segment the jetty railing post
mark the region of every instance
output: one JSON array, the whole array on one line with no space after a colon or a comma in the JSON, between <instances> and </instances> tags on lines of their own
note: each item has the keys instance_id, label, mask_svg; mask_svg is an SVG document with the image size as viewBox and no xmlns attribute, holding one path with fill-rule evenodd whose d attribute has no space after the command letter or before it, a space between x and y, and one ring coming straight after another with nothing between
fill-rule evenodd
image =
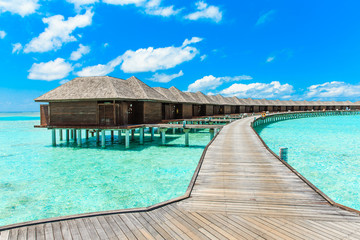
<instances>
[{"instance_id":1,"label":"jetty railing post","mask_svg":"<svg viewBox=\"0 0 360 240\"><path fill-rule=\"evenodd\" d=\"M210 135L210 142L214 137L214 129L209 129Z\"/></svg>"},{"instance_id":2,"label":"jetty railing post","mask_svg":"<svg viewBox=\"0 0 360 240\"><path fill-rule=\"evenodd\" d=\"M130 135L129 137L130 133L130 131L131 130L127 129L125 131L125 148L129 148L130 142Z\"/></svg>"},{"instance_id":3,"label":"jetty railing post","mask_svg":"<svg viewBox=\"0 0 360 240\"><path fill-rule=\"evenodd\" d=\"M118 130L118 143L121 143L122 142L121 137L121 130Z\"/></svg>"},{"instance_id":4,"label":"jetty railing post","mask_svg":"<svg viewBox=\"0 0 360 240\"><path fill-rule=\"evenodd\" d=\"M279 155L280 159L286 162L288 161L288 148L284 147L281 147L279 151Z\"/></svg>"},{"instance_id":5,"label":"jetty railing post","mask_svg":"<svg viewBox=\"0 0 360 240\"><path fill-rule=\"evenodd\" d=\"M63 141L63 133L62 129L59 129L59 135L60 141Z\"/></svg>"},{"instance_id":6,"label":"jetty railing post","mask_svg":"<svg viewBox=\"0 0 360 240\"><path fill-rule=\"evenodd\" d=\"M82 130L80 129L76 131L78 132L77 136L78 134L77 139L77 145L80 147L82 144L82 138L81 133L82 135Z\"/></svg>"},{"instance_id":7,"label":"jetty railing post","mask_svg":"<svg viewBox=\"0 0 360 240\"><path fill-rule=\"evenodd\" d=\"M105 146L105 136L106 138L105 132L106 134L105 130L101 130L101 144L102 148L105 148L106 144Z\"/></svg>"},{"instance_id":8,"label":"jetty railing post","mask_svg":"<svg viewBox=\"0 0 360 240\"><path fill-rule=\"evenodd\" d=\"M185 146L189 146L189 135L190 129L188 129L184 128L183 130L185 134Z\"/></svg>"},{"instance_id":9,"label":"jetty railing post","mask_svg":"<svg viewBox=\"0 0 360 240\"><path fill-rule=\"evenodd\" d=\"M139 141L141 145L144 144L144 128L140 128L139 131L140 132L139 137Z\"/></svg>"},{"instance_id":10,"label":"jetty railing post","mask_svg":"<svg viewBox=\"0 0 360 240\"><path fill-rule=\"evenodd\" d=\"M52 129L52 146L56 146L56 129Z\"/></svg>"}]
</instances>

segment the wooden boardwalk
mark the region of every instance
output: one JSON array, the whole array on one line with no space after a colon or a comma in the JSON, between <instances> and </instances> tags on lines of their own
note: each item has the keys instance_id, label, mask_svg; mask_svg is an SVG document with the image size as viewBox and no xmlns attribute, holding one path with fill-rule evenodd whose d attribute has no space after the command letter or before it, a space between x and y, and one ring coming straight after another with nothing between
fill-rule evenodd
<instances>
[{"instance_id":1,"label":"wooden boardwalk","mask_svg":"<svg viewBox=\"0 0 360 240\"><path fill-rule=\"evenodd\" d=\"M250 127L250 118L234 122L224 127L220 133L208 149L190 198L149 211L107 215L59 221L1 231L0 240L9 239L147 239L360 239L360 218L358 214L335 207L330 204L270 153L266 149Z\"/></svg>"}]
</instances>

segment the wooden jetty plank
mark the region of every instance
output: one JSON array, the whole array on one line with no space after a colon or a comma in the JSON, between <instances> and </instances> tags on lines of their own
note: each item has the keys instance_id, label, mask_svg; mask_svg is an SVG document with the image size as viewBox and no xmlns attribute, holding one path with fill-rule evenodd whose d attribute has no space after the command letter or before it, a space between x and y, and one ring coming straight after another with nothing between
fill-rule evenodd
<instances>
[{"instance_id":1,"label":"wooden jetty plank","mask_svg":"<svg viewBox=\"0 0 360 240\"><path fill-rule=\"evenodd\" d=\"M222 131L208 148L206 154L189 198L149 211L106 215L80 218L11 229L0 232L0 239L87 239L342 239L359 239L360 221L358 214L332 206L327 200L269 152L249 126L251 118L237 121L222 127ZM165 126L177 127L176 123ZM212 125L202 125L206 128Z\"/></svg>"}]
</instances>

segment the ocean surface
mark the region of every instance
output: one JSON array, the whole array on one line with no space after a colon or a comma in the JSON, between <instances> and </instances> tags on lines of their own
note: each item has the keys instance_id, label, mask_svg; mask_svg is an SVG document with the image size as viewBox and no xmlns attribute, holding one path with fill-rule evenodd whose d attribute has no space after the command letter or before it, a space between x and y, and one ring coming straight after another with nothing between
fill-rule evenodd
<instances>
[{"instance_id":1,"label":"ocean surface","mask_svg":"<svg viewBox=\"0 0 360 240\"><path fill-rule=\"evenodd\" d=\"M139 145L138 142L130 143L130 149L126 150L123 144L118 144L115 135L115 143L111 145L110 132L107 133L107 149L97 146L94 137L87 141L83 140L83 145L80 149L73 143L59 142L57 147L51 147L51 131L44 129L37 129L32 126L39 124L39 113L0 113L0 226L21 222L82 213L129 208L145 207L183 195L186 191L203 151L209 140L209 134L206 130L195 133L190 133L190 147L184 147L184 134L167 134L167 146L161 146L161 138L155 133L155 141L150 142L150 133L145 133L145 145ZM136 134L135 141L139 140Z\"/></svg>"},{"instance_id":2,"label":"ocean surface","mask_svg":"<svg viewBox=\"0 0 360 240\"><path fill-rule=\"evenodd\" d=\"M359 210L360 210L360 115L353 116L334 116L307 118L282 121L259 127L256 129L260 136L273 151L278 154L280 147L288 147L288 163L309 180L317 187L337 203Z\"/></svg>"}]
</instances>

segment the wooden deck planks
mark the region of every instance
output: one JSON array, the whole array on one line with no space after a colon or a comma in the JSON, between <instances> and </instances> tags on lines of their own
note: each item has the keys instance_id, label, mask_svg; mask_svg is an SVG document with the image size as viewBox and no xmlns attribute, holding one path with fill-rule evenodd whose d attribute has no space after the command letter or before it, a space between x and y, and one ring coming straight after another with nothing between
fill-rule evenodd
<instances>
[{"instance_id":1,"label":"wooden deck planks","mask_svg":"<svg viewBox=\"0 0 360 240\"><path fill-rule=\"evenodd\" d=\"M75 239L204 239L356 239L360 239L360 218L357 214L332 206L321 196L271 154L267 150L249 126L251 119L243 119L225 126L207 151L190 197L184 200L149 211L80 218L11 229L0 232L0 240L19 239Z\"/></svg>"}]
</instances>

